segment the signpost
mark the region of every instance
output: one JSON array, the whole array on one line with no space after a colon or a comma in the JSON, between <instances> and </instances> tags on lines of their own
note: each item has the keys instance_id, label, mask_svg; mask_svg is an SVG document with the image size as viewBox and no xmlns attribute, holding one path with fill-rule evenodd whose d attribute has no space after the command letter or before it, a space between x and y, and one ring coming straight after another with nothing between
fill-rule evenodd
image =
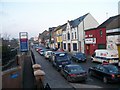
<instances>
[{"instance_id":1,"label":"signpost","mask_svg":"<svg viewBox=\"0 0 120 90\"><path fill-rule=\"evenodd\" d=\"M20 51L23 52L27 52L28 50L28 33L26 32L21 32L19 33L20 45Z\"/></svg>"}]
</instances>

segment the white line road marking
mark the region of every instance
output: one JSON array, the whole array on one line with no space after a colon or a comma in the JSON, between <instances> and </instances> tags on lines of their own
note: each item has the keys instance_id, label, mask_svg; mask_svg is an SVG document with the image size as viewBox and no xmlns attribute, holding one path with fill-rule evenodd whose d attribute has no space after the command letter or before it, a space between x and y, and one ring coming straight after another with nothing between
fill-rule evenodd
<instances>
[{"instance_id":1,"label":"white line road marking","mask_svg":"<svg viewBox=\"0 0 120 90\"><path fill-rule=\"evenodd\" d=\"M79 83L80 84L76 83L78 84L74 83L70 83L70 85L71 85L75 88L104 88L99 86L93 85L91 85Z\"/></svg>"}]
</instances>

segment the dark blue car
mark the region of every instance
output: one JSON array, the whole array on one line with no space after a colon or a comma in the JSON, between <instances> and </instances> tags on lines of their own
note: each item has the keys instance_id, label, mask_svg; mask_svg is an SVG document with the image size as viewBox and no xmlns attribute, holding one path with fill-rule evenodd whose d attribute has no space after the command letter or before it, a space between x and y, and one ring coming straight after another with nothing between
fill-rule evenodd
<instances>
[{"instance_id":1,"label":"dark blue car","mask_svg":"<svg viewBox=\"0 0 120 90\"><path fill-rule=\"evenodd\" d=\"M60 69L66 65L72 64L71 63L71 61L67 53L65 52L54 52L52 55L52 65L58 69L56 70L62 70Z\"/></svg>"},{"instance_id":2,"label":"dark blue car","mask_svg":"<svg viewBox=\"0 0 120 90\"><path fill-rule=\"evenodd\" d=\"M76 61L77 62L86 62L87 58L86 60L86 55L84 53L78 52L72 55L72 60Z\"/></svg>"}]
</instances>

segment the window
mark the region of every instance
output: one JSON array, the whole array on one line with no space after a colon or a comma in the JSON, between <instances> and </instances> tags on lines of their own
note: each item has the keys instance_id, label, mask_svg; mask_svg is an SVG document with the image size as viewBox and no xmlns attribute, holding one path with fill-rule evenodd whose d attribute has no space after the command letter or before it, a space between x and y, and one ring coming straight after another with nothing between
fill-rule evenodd
<instances>
[{"instance_id":1,"label":"window","mask_svg":"<svg viewBox=\"0 0 120 90\"><path fill-rule=\"evenodd\" d=\"M68 40L70 40L70 33L68 31Z\"/></svg>"},{"instance_id":2,"label":"window","mask_svg":"<svg viewBox=\"0 0 120 90\"><path fill-rule=\"evenodd\" d=\"M73 38L73 32L72 34L72 40Z\"/></svg>"},{"instance_id":3,"label":"window","mask_svg":"<svg viewBox=\"0 0 120 90\"><path fill-rule=\"evenodd\" d=\"M73 43L73 50L76 51L77 51L77 43Z\"/></svg>"},{"instance_id":4,"label":"window","mask_svg":"<svg viewBox=\"0 0 120 90\"><path fill-rule=\"evenodd\" d=\"M76 31L75 33L75 40L76 38Z\"/></svg>"},{"instance_id":5,"label":"window","mask_svg":"<svg viewBox=\"0 0 120 90\"><path fill-rule=\"evenodd\" d=\"M102 38L103 33L101 29L100 31L100 35Z\"/></svg>"},{"instance_id":6,"label":"window","mask_svg":"<svg viewBox=\"0 0 120 90\"><path fill-rule=\"evenodd\" d=\"M66 49L66 43L64 43L64 49Z\"/></svg>"}]
</instances>

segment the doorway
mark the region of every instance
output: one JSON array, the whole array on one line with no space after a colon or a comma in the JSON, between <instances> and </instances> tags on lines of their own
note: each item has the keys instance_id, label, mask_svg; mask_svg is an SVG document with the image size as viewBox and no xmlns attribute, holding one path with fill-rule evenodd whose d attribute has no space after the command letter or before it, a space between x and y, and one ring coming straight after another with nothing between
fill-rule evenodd
<instances>
[{"instance_id":1,"label":"doorway","mask_svg":"<svg viewBox=\"0 0 120 90\"><path fill-rule=\"evenodd\" d=\"M71 46L69 42L68 44L68 50L70 53L71 50Z\"/></svg>"}]
</instances>

